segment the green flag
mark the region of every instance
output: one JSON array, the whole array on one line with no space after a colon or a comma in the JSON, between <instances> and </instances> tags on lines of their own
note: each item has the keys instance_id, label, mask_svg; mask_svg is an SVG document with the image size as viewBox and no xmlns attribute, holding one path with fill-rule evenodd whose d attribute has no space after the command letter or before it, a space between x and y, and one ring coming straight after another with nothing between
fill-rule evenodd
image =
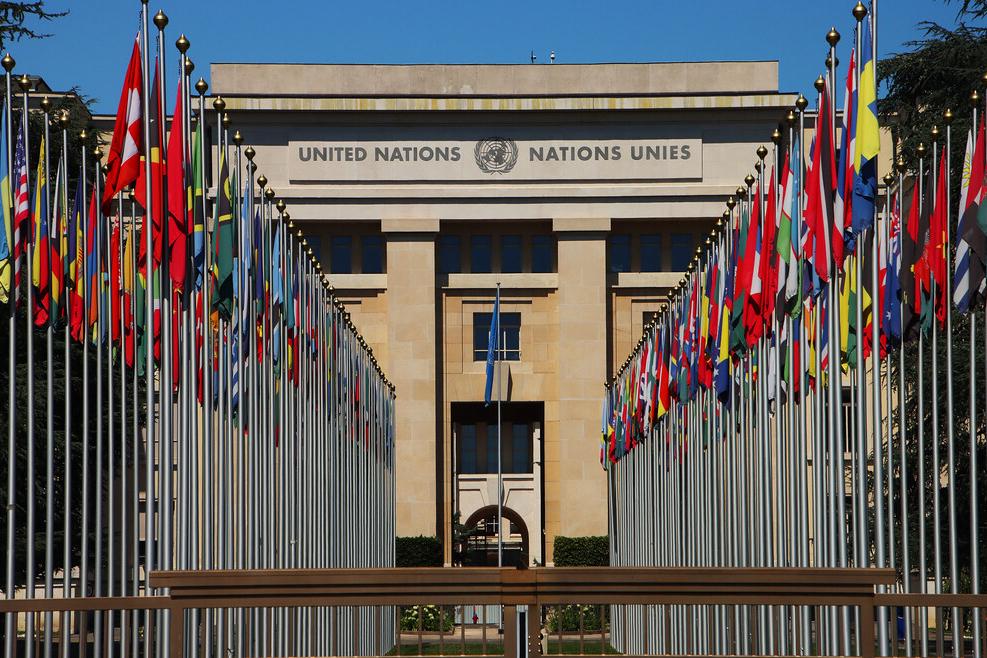
<instances>
[{"instance_id":1,"label":"green flag","mask_svg":"<svg viewBox=\"0 0 987 658\"><path fill-rule=\"evenodd\" d=\"M217 196L215 233L213 237L214 249L213 254L214 258L213 273L215 280L215 295L213 299L213 307L225 320L231 320L232 314L234 289L233 282L233 224L232 219L233 193L225 156L221 156L220 175Z\"/></svg>"}]
</instances>

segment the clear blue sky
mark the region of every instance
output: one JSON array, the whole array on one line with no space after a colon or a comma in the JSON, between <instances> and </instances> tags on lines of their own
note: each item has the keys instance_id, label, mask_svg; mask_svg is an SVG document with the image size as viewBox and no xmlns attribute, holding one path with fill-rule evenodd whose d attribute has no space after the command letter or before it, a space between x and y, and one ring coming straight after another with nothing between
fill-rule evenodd
<instances>
[{"instance_id":1,"label":"clear blue sky","mask_svg":"<svg viewBox=\"0 0 987 658\"><path fill-rule=\"evenodd\" d=\"M499 0L360 1L320 0L154 0L148 5L152 13L162 8L171 19L167 30L168 52L175 53L173 42L183 31L193 44L189 53L207 82L209 62L442 63L527 63L532 49L544 63L554 48L559 63L779 59L782 91L810 91L812 82L822 70L826 52L824 35L832 24L844 35L840 57L845 63L854 22L850 13L855 0L797 0L790 2L699 0L672 2L665 0ZM75 85L98 99L97 112L115 112L126 64L139 21L139 0L47 0L49 9L69 9L70 15L38 28L53 35L49 39L9 44L19 71L42 75L56 90ZM904 43L921 35L915 24L924 19L951 25L955 23L955 6L936 0L879 0L879 49L882 54L900 50Z\"/></svg>"}]
</instances>

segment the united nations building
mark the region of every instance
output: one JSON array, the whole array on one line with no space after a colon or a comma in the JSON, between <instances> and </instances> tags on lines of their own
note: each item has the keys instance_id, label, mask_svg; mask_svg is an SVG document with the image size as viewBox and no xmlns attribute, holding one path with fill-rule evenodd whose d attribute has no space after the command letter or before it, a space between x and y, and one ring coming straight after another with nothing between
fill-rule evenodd
<instances>
[{"instance_id":1,"label":"united nations building","mask_svg":"<svg viewBox=\"0 0 987 658\"><path fill-rule=\"evenodd\" d=\"M755 148L764 143L797 97L779 91L777 61L569 65L379 65L212 64L210 93L223 97L236 126L256 150L259 169L284 201L353 319L398 390L396 443L397 535L436 535L443 541L446 564L455 562L454 522L471 529L472 550L496 564L497 508L497 412L484 404L488 333L497 285L501 287L500 393L505 562L552 565L554 537L608 534L607 480L597 459L602 385L621 363L723 211L723 202L753 168Z\"/></svg>"}]
</instances>

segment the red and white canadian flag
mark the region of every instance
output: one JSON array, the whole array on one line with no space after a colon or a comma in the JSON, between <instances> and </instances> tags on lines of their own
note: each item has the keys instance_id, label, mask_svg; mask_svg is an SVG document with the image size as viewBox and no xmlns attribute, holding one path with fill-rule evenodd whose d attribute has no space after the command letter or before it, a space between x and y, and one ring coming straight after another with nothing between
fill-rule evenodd
<instances>
[{"instance_id":1,"label":"red and white canadian flag","mask_svg":"<svg viewBox=\"0 0 987 658\"><path fill-rule=\"evenodd\" d=\"M116 117L112 141L107 157L108 172L106 178L102 202L104 212L117 193L123 190L137 179L140 168L140 155L143 144L142 123L142 101L141 97L142 83L141 60L139 41L135 38L135 43L127 70Z\"/></svg>"}]
</instances>

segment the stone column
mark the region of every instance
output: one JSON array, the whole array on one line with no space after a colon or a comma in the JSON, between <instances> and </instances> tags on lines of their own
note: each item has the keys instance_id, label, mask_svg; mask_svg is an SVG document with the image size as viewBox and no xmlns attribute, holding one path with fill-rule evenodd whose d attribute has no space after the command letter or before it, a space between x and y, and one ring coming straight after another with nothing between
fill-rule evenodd
<instances>
[{"instance_id":1,"label":"stone column","mask_svg":"<svg viewBox=\"0 0 987 658\"><path fill-rule=\"evenodd\" d=\"M610 223L609 217L583 219L555 219L552 224L558 239L558 314L559 330L558 359L558 404L556 429L545 434L546 547L549 561L553 560L554 537L558 535L577 536L606 534L607 528L606 477L598 462L601 399L607 364L607 335L608 329L606 247Z\"/></svg>"},{"instance_id":2,"label":"stone column","mask_svg":"<svg viewBox=\"0 0 987 658\"><path fill-rule=\"evenodd\" d=\"M438 376L436 320L435 235L440 227L437 219L385 220L381 223L387 242L388 291L387 295L388 337L388 376L396 387L396 510L398 535L435 535L441 491L437 487L437 437L436 396Z\"/></svg>"}]
</instances>

